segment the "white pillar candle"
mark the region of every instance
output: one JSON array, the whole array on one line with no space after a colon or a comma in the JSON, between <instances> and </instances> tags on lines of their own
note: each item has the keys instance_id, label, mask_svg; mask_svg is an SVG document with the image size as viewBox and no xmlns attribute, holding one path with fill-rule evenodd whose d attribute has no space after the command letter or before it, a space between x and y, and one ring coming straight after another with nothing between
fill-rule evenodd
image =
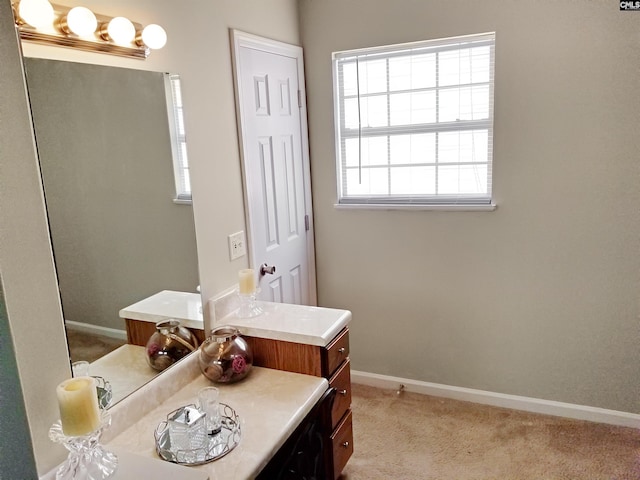
<instances>
[{"instance_id":1,"label":"white pillar candle","mask_svg":"<svg viewBox=\"0 0 640 480\"><path fill-rule=\"evenodd\" d=\"M77 377L65 381L58 385L56 391L59 405L61 425L64 434L68 436L80 436L88 434L98 429L100 422L98 402L95 381L92 377Z\"/></svg>"},{"instance_id":2,"label":"white pillar candle","mask_svg":"<svg viewBox=\"0 0 640 480\"><path fill-rule=\"evenodd\" d=\"M255 278L255 274L253 269L244 269L239 271L239 294L251 294L255 293L256 287Z\"/></svg>"}]
</instances>

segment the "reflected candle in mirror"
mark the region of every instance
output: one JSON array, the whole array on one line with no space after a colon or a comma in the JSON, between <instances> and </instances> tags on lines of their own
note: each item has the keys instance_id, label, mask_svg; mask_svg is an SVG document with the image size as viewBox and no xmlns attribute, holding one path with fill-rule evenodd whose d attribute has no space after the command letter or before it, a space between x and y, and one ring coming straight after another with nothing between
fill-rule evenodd
<instances>
[{"instance_id":1,"label":"reflected candle in mirror","mask_svg":"<svg viewBox=\"0 0 640 480\"><path fill-rule=\"evenodd\" d=\"M255 293L256 289L255 274L253 269L244 269L239 271L239 293L245 295L250 295Z\"/></svg>"},{"instance_id":2,"label":"reflected candle in mirror","mask_svg":"<svg viewBox=\"0 0 640 480\"><path fill-rule=\"evenodd\" d=\"M59 405L60 417L63 433L68 436L81 436L86 435L97 430L100 424L98 401L96 391L95 380L91 377L79 377L66 380L57 386L56 391Z\"/></svg>"}]
</instances>

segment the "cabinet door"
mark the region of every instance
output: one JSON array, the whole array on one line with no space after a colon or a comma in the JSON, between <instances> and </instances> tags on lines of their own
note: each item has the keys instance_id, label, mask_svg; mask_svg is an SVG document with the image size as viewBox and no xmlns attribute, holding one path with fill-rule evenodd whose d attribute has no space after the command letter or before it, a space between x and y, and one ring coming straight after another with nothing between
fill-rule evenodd
<instances>
[{"instance_id":1,"label":"cabinet door","mask_svg":"<svg viewBox=\"0 0 640 480\"><path fill-rule=\"evenodd\" d=\"M335 397L335 389L328 389L320 400L259 475L257 480L321 480L332 478L332 443L330 440L330 418L332 405Z\"/></svg>"}]
</instances>

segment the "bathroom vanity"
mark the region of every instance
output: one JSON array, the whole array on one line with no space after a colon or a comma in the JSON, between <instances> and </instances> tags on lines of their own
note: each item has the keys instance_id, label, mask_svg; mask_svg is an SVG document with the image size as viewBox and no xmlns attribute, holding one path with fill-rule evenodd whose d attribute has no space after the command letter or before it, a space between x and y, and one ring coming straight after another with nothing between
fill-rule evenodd
<instances>
[{"instance_id":1,"label":"bathroom vanity","mask_svg":"<svg viewBox=\"0 0 640 480\"><path fill-rule=\"evenodd\" d=\"M322 398L327 388L326 379L257 367L244 380L235 384L220 385L220 402L231 406L240 418L241 439L238 445L228 454L212 462L200 466L182 467L205 472L213 480L255 479L296 431L299 425L304 424L310 414L315 414L314 408ZM154 431L170 412L182 406L196 402L197 393L202 387L211 386L211 382L199 372L196 355L191 355L167 371L155 381L150 383L127 405L127 399L114 407L118 412L118 424L113 426L116 434L105 442L105 447L125 451L149 459L158 459L155 448ZM156 401L159 395L168 395L161 401Z\"/></svg>"},{"instance_id":2,"label":"bathroom vanity","mask_svg":"<svg viewBox=\"0 0 640 480\"><path fill-rule=\"evenodd\" d=\"M238 318L236 311L220 319L221 323L235 326L240 330L252 349L254 356L254 365L326 378L328 382L328 388L335 393L327 423L329 433L328 478L338 478L353 452L353 436L351 406L351 385L349 351L349 335L348 324L351 318L351 312L344 310L265 302L261 302L262 314L252 318Z\"/></svg>"},{"instance_id":3,"label":"bathroom vanity","mask_svg":"<svg viewBox=\"0 0 640 480\"><path fill-rule=\"evenodd\" d=\"M211 305L216 325L231 325L237 327L251 347L254 357L254 372L237 384L222 386L222 395L256 390L262 394L269 391L276 399L283 400L293 394L292 390L284 391L267 379L263 386L257 384L267 377L305 379L315 386L314 392L304 404L305 414L300 418L286 420L293 428L272 443L278 447L262 454L271 462L261 461L250 471L232 478L253 478L260 472L259 478L276 478L289 459L304 455L317 457L306 464L319 464L320 478L337 479L353 452L353 442L348 324L352 314L346 310L265 302L258 302L263 313L251 318L238 318L234 295L230 294ZM183 292L164 291L124 309L119 313L126 323L129 343L142 346L155 331L155 323L170 318L178 319L200 339L204 339L202 316L198 303L188 306L191 297ZM257 428L265 433L274 427L259 422L270 417L268 405L257 401L253 404L255 420L245 420L242 428ZM194 398L198 388L210 382L200 374L190 386L183 388L171 402L176 405L190 396ZM217 475L211 478L228 478L218 475L217 467L225 464L225 457L210 464ZM322 445L310 445L309 439L314 436L323 438ZM148 422L159 421L161 411L154 411ZM132 437L132 431L117 438L116 442ZM238 457L237 453L231 452L228 458ZM287 468L295 470L297 466L287 465ZM148 446L144 451L150 454ZM152 425L146 424L147 431Z\"/></svg>"}]
</instances>

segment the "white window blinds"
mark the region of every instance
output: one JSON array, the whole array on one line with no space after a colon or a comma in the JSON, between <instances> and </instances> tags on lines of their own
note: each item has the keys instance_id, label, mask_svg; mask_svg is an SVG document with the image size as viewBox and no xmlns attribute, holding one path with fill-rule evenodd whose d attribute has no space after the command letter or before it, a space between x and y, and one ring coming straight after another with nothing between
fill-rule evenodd
<instances>
[{"instance_id":1,"label":"white window blinds","mask_svg":"<svg viewBox=\"0 0 640 480\"><path fill-rule=\"evenodd\" d=\"M452 205L486 205L491 203L493 122L494 44L495 34L485 34L333 53L338 191L338 203L343 204Z\"/></svg>"},{"instance_id":2,"label":"white window blinds","mask_svg":"<svg viewBox=\"0 0 640 480\"><path fill-rule=\"evenodd\" d=\"M174 173L176 189L176 202L190 203L192 199L187 152L186 136L185 131L180 78L178 74L167 74L165 77L169 119L169 127L171 138L174 168Z\"/></svg>"}]
</instances>

